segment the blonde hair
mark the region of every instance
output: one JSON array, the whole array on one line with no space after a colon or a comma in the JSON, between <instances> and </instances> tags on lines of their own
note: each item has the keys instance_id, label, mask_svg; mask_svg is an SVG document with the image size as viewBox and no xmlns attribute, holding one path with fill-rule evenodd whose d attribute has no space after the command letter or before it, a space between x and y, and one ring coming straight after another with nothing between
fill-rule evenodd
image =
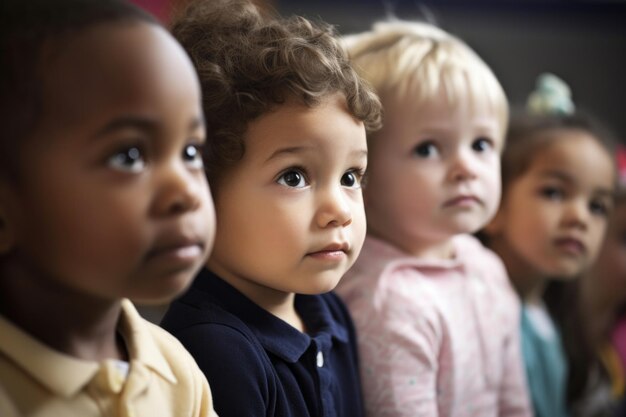
<instances>
[{"instance_id":1,"label":"blonde hair","mask_svg":"<svg viewBox=\"0 0 626 417\"><path fill-rule=\"evenodd\" d=\"M458 38L430 24L417 22L395 20L375 23L370 31L344 37L343 42L358 73L371 84L383 101L390 96L402 98L410 97L418 106L444 91L450 104L454 106L460 101L469 98L473 104L485 105L494 110L504 132L508 123L509 113L508 101L502 87L491 69L468 45Z\"/></svg>"}]
</instances>

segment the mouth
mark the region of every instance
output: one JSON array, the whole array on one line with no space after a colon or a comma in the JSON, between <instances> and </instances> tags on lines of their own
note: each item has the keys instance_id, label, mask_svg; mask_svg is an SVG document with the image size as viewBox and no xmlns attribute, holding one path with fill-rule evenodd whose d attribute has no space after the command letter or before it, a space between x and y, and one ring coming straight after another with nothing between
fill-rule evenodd
<instances>
[{"instance_id":1,"label":"mouth","mask_svg":"<svg viewBox=\"0 0 626 417\"><path fill-rule=\"evenodd\" d=\"M175 262L194 262L201 258L204 254L205 243L199 239L183 237L179 237L177 238L170 238L157 243L147 254L146 258L149 260L158 259L168 259Z\"/></svg>"},{"instance_id":2,"label":"mouth","mask_svg":"<svg viewBox=\"0 0 626 417\"><path fill-rule=\"evenodd\" d=\"M582 241L578 239L570 237L561 238L555 239L555 245L561 250L567 254L578 256L582 255L586 253L586 247Z\"/></svg>"},{"instance_id":3,"label":"mouth","mask_svg":"<svg viewBox=\"0 0 626 417\"><path fill-rule=\"evenodd\" d=\"M482 203L481 200L477 197L473 195L460 195L449 200L444 203L444 207L466 207Z\"/></svg>"},{"instance_id":4,"label":"mouth","mask_svg":"<svg viewBox=\"0 0 626 417\"><path fill-rule=\"evenodd\" d=\"M350 249L348 243L345 242L341 243L333 243L322 248L322 249L307 253L307 256L317 259L324 260L339 260L343 259L349 255Z\"/></svg>"}]
</instances>

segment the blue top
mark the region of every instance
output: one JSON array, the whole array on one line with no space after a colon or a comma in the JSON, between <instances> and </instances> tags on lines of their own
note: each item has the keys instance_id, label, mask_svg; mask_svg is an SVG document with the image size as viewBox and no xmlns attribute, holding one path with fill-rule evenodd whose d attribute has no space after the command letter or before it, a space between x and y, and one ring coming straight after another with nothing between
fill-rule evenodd
<instances>
[{"instance_id":1,"label":"blue top","mask_svg":"<svg viewBox=\"0 0 626 417\"><path fill-rule=\"evenodd\" d=\"M522 308L521 320L522 350L531 399L534 410L535 417L567 417L565 394L566 390L567 366L560 335L545 308L541 306L532 306L524 304Z\"/></svg>"},{"instance_id":2,"label":"blue top","mask_svg":"<svg viewBox=\"0 0 626 417\"><path fill-rule=\"evenodd\" d=\"M179 339L192 355L209 380L216 410L220 417L283 417L334 416L357 417L363 416L362 395L359 377L355 335L351 320L342 302L332 293L320 295L295 295L295 306L309 332L305 334L258 306L233 287L205 268L199 274L187 293L172 303L161 324L166 329Z\"/></svg>"}]
</instances>

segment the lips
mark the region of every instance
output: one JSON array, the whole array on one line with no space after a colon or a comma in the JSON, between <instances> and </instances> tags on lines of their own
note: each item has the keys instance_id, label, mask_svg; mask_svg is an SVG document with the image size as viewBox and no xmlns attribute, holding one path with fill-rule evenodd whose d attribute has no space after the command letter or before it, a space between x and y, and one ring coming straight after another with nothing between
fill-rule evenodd
<instances>
[{"instance_id":1,"label":"lips","mask_svg":"<svg viewBox=\"0 0 626 417\"><path fill-rule=\"evenodd\" d=\"M583 242L579 239L572 237L561 237L563 238L558 238L554 241L556 246L560 249L566 253L573 255L582 255L586 253L587 249Z\"/></svg>"},{"instance_id":2,"label":"lips","mask_svg":"<svg viewBox=\"0 0 626 417\"><path fill-rule=\"evenodd\" d=\"M316 250L309 253L307 255L312 257L319 258L331 259L342 258L347 255L350 249L348 243L344 242L339 243L332 243L323 247L319 250Z\"/></svg>"},{"instance_id":3,"label":"lips","mask_svg":"<svg viewBox=\"0 0 626 417\"><path fill-rule=\"evenodd\" d=\"M466 206L481 203L480 199L474 195L468 195L460 195L448 200L444 203L444 207Z\"/></svg>"},{"instance_id":4,"label":"lips","mask_svg":"<svg viewBox=\"0 0 626 417\"><path fill-rule=\"evenodd\" d=\"M204 241L200 239L183 236L171 236L158 242L147 254L147 259L164 258L168 258L177 259L182 261L187 260L191 261L196 259L204 254Z\"/></svg>"}]
</instances>

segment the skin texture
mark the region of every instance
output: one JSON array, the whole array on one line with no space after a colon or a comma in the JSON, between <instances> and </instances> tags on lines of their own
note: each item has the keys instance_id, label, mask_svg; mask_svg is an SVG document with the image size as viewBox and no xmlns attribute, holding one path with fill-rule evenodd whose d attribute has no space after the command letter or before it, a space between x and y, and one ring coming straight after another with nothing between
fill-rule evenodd
<instances>
[{"instance_id":1,"label":"skin texture","mask_svg":"<svg viewBox=\"0 0 626 417\"><path fill-rule=\"evenodd\" d=\"M318 294L332 290L360 252L365 237L365 219L360 181L367 164L367 149L364 125L349 114L342 96L334 95L327 98L318 106L310 108L291 100L250 123L245 136L246 155L219 182L214 191L218 225L214 250L208 262L208 267L260 306L301 330L302 325L294 309L294 294Z\"/></svg>"},{"instance_id":2,"label":"skin texture","mask_svg":"<svg viewBox=\"0 0 626 417\"><path fill-rule=\"evenodd\" d=\"M576 130L558 132L562 137L549 143L536 154L526 171L512 182L508 188L497 216L487 230L492 237L489 244L503 258L514 285L523 297L532 297L541 292L543 280L549 277L573 277L589 268L597 256L607 225L607 216L611 209L614 178L614 170L610 156L597 140L585 132Z\"/></svg>"},{"instance_id":3,"label":"skin texture","mask_svg":"<svg viewBox=\"0 0 626 417\"><path fill-rule=\"evenodd\" d=\"M368 224L368 232L417 257L452 258L451 238L457 234L474 232L486 224L495 213L500 197L500 154L503 133L496 113L467 99L450 106L442 89L439 95L428 101L428 106L417 106L413 103L389 100L385 104L385 124L370 142L370 154L367 185L364 193Z\"/></svg>"},{"instance_id":4,"label":"skin texture","mask_svg":"<svg viewBox=\"0 0 626 417\"><path fill-rule=\"evenodd\" d=\"M116 23L99 25L85 30L59 47L51 43L52 53L48 55L43 87L43 116L34 134L25 141L21 149L19 182L1 184L0 195L6 226L2 230L3 254L0 272L0 302L2 313L28 332L58 350L83 358L124 357L125 351L114 338L121 298L148 301L167 301L185 289L204 262L211 248L215 229L214 211L199 152L205 138L198 81L190 62L180 47L163 28L143 23Z\"/></svg>"}]
</instances>

